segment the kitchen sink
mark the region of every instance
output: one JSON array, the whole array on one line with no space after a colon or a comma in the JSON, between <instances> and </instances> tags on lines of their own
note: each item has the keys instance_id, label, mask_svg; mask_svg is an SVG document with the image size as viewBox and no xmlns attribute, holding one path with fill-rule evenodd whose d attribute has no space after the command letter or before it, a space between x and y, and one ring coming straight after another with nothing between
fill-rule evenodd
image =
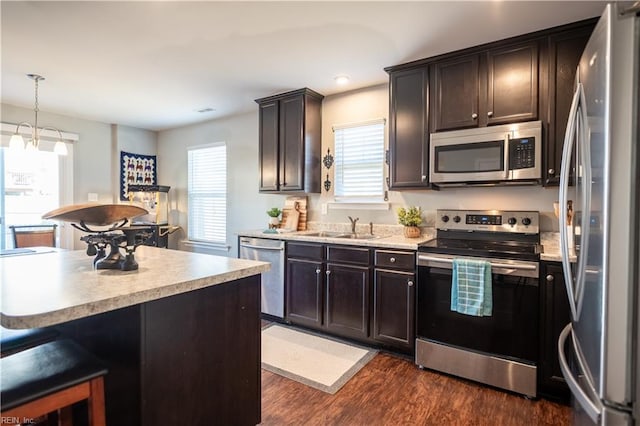
<instances>
[{"instance_id":1,"label":"kitchen sink","mask_svg":"<svg viewBox=\"0 0 640 426\"><path fill-rule=\"evenodd\" d=\"M304 236L322 237L329 238L342 238L346 236L351 235L343 232L342 232L320 231L319 232L305 233Z\"/></svg>"},{"instance_id":2,"label":"kitchen sink","mask_svg":"<svg viewBox=\"0 0 640 426\"><path fill-rule=\"evenodd\" d=\"M350 239L354 239L367 240L379 238L381 236L369 234L343 234L335 237L337 238Z\"/></svg>"}]
</instances>

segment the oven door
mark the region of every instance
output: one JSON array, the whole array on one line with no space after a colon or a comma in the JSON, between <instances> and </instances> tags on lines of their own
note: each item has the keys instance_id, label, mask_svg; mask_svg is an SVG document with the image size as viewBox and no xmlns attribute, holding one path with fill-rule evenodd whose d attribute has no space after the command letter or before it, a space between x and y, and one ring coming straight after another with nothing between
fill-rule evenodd
<instances>
[{"instance_id":1,"label":"oven door","mask_svg":"<svg viewBox=\"0 0 640 426\"><path fill-rule=\"evenodd\" d=\"M461 314L451 310L452 260L454 256L425 253L418 253L417 319L417 336L439 343L514 360L535 364L538 357L538 281L539 267L537 262L489 259L492 265L493 314L488 317L480 317Z\"/></svg>"}]
</instances>

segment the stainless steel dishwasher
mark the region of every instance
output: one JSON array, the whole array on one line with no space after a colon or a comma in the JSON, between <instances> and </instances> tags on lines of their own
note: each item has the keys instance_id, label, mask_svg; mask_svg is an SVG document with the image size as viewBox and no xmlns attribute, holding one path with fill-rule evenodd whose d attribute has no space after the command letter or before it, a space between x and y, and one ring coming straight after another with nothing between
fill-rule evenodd
<instances>
[{"instance_id":1,"label":"stainless steel dishwasher","mask_svg":"<svg viewBox=\"0 0 640 426\"><path fill-rule=\"evenodd\" d=\"M240 237L239 248L239 258L262 261L271 262L271 267L270 271L262 273L261 298L261 309L262 313L281 318L284 318L284 263L285 259L284 250L285 245L284 241L258 238Z\"/></svg>"}]
</instances>

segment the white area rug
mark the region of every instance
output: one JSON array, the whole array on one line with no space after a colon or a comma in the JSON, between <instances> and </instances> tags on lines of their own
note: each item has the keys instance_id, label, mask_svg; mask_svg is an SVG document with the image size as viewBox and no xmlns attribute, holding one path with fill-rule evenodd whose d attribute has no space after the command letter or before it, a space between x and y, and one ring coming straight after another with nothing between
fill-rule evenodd
<instances>
[{"instance_id":1,"label":"white area rug","mask_svg":"<svg viewBox=\"0 0 640 426\"><path fill-rule=\"evenodd\" d=\"M336 392L376 355L377 351L364 348L279 325L273 324L262 329L262 368L320 390L332 394Z\"/></svg>"}]
</instances>

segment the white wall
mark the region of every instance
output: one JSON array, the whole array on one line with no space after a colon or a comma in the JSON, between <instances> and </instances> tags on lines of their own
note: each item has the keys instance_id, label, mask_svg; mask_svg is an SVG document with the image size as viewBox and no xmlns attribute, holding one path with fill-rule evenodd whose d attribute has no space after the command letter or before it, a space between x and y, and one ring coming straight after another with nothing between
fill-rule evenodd
<instances>
[{"instance_id":1,"label":"white wall","mask_svg":"<svg viewBox=\"0 0 640 426\"><path fill-rule=\"evenodd\" d=\"M244 114L185 127L160 132L158 138L159 182L171 185L170 198L170 223L181 226L183 230L170 235L170 247L237 257L237 232L241 230L256 229L266 229L268 221L267 210L273 206L283 206L285 197L280 195L267 195L258 193L258 120L257 107L255 113ZM187 149L194 146L211 144L215 142L226 142L228 163L227 236L228 251L206 250L186 246L180 242L187 237L186 232L188 224L187 215Z\"/></svg>"}]
</instances>

